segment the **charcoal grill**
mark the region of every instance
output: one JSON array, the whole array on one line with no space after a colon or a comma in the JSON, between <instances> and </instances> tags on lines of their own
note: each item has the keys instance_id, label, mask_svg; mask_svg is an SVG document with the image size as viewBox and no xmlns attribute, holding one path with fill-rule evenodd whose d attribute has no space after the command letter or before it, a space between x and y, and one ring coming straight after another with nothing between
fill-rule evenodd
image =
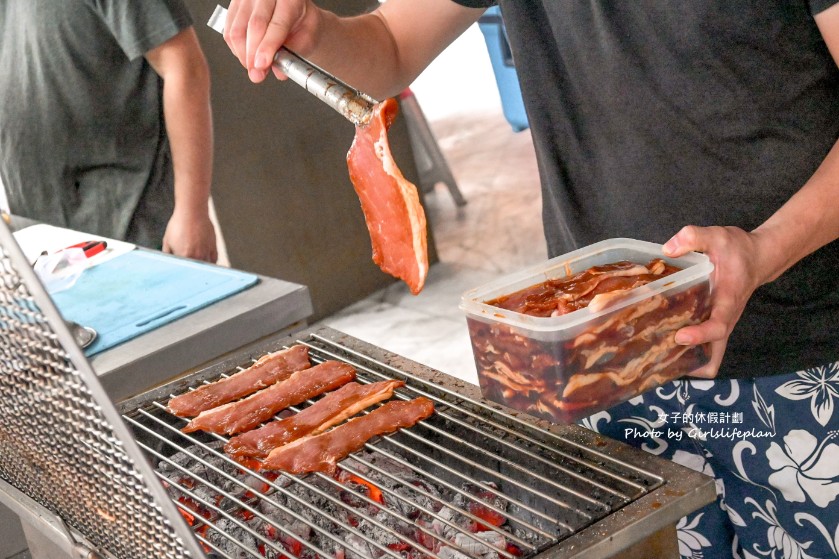
<instances>
[{"instance_id":1,"label":"charcoal grill","mask_svg":"<svg viewBox=\"0 0 839 559\"><path fill-rule=\"evenodd\" d=\"M61 547L77 557L192 557L396 559L504 559L531 558L664 557L677 555L675 525L679 518L714 499L713 479L574 426L555 426L481 399L478 388L331 329L312 330L251 346L207 368L113 406L49 300L25 263L5 227L0 226L2 245L2 378L4 397L0 403L0 497L20 514L37 516L54 541L67 540ZM245 368L265 353L298 343L308 345L313 363L336 358L357 368L359 383L398 378L407 384L394 395L404 400L422 395L435 401L435 415L413 427L369 442L364 449L339 464L343 477L314 474L303 477L266 475L230 460L220 449L225 437L179 431L186 421L167 413L165 403L172 396Z\"/></svg>"}]
</instances>

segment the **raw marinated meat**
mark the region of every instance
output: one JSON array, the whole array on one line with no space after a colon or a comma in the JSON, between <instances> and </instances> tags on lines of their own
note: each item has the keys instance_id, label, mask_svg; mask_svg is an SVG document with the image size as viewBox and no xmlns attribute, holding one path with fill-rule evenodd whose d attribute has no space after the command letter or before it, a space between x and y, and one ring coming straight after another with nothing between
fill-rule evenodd
<instances>
[{"instance_id":1,"label":"raw marinated meat","mask_svg":"<svg viewBox=\"0 0 839 559\"><path fill-rule=\"evenodd\" d=\"M183 429L186 433L201 430L221 434L232 434L246 431L269 419L281 410L342 386L355 378L355 368L345 363L334 361L327 361L321 364L306 370L296 372L286 379L239 401L229 403L213 409L202 412Z\"/></svg>"},{"instance_id":2,"label":"raw marinated meat","mask_svg":"<svg viewBox=\"0 0 839 559\"><path fill-rule=\"evenodd\" d=\"M355 138L347 156L350 177L360 201L370 235L374 261L384 271L405 281L413 294L418 294L423 287L428 268L425 214L415 185L406 180L394 162L388 143L387 132L396 115L398 109L395 99L389 99L375 106L373 116L367 125L356 128Z\"/></svg>"},{"instance_id":3,"label":"raw marinated meat","mask_svg":"<svg viewBox=\"0 0 839 559\"><path fill-rule=\"evenodd\" d=\"M193 417L204 411L246 396L286 378L296 371L302 370L311 366L308 356L308 347L296 345L290 348L275 352L262 357L250 367L227 378L200 387L190 392L172 398L168 403L168 408L171 413L183 417Z\"/></svg>"},{"instance_id":4,"label":"raw marinated meat","mask_svg":"<svg viewBox=\"0 0 839 559\"><path fill-rule=\"evenodd\" d=\"M364 385L354 382L350 382L339 389L326 395L312 405L296 414L270 423L232 438L225 446L225 451L235 457L245 456L263 458L272 450L307 435L316 435L339 423L374 404L390 398L396 388L404 385L403 381L389 380Z\"/></svg>"},{"instance_id":5,"label":"raw marinated meat","mask_svg":"<svg viewBox=\"0 0 839 559\"><path fill-rule=\"evenodd\" d=\"M537 317L560 316L586 307L592 312L614 309L573 329L570 335L535 339L504 323L467 319L482 392L485 397L542 418L563 423L572 422L692 371L709 361L708 344L694 347L675 344L675 333L684 326L700 323L710 315L710 284L705 281L665 295L657 293L621 308L615 304L636 293L632 290L675 273L678 269L657 258L644 265L623 261L596 267L562 278L547 281L486 302L494 306Z\"/></svg>"},{"instance_id":6,"label":"raw marinated meat","mask_svg":"<svg viewBox=\"0 0 839 559\"><path fill-rule=\"evenodd\" d=\"M662 259L655 259L645 266L626 261L592 267L582 272L566 277L550 280L486 302L490 305L533 316L559 316L586 307L593 301L598 308L603 308L606 301L615 299L606 295L618 292L625 292L679 271L676 267L666 265Z\"/></svg>"},{"instance_id":7,"label":"raw marinated meat","mask_svg":"<svg viewBox=\"0 0 839 559\"><path fill-rule=\"evenodd\" d=\"M335 473L337 463L351 453L359 450L373 437L393 432L399 429L412 426L418 422L431 416L434 411L434 404L427 398L420 397L409 401L390 401L366 415L360 416L321 434L302 438L274 450L269 454L262 467L267 470L280 470L294 474L303 474L313 472Z\"/></svg>"}]
</instances>

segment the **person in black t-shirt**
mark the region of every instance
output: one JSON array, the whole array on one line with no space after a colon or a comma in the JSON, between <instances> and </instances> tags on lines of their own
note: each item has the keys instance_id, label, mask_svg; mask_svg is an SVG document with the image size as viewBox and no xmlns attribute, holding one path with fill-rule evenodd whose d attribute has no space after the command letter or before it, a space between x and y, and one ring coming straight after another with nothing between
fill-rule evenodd
<instances>
[{"instance_id":1,"label":"person in black t-shirt","mask_svg":"<svg viewBox=\"0 0 839 559\"><path fill-rule=\"evenodd\" d=\"M839 225L839 9L834 0L742 0L611 2L603 0L501 0L500 4L518 72L540 169L545 231L551 257L606 238L623 236L664 243L665 256L704 251L715 264L713 313L707 322L678 331L675 342L686 345L712 343L712 362L692 375L704 380L677 381L588 419L585 425L717 477L720 500L679 524L682 555L824 557L839 551L839 518L823 513L839 505L838 443L839 404ZM390 0L370 14L345 20L304 0L232 0L224 37L255 83L268 76L272 55L282 44L375 97L398 94L449 43L477 19L492 0ZM633 440L623 429L628 421L660 428L666 424L684 437Z\"/></svg>"}]
</instances>

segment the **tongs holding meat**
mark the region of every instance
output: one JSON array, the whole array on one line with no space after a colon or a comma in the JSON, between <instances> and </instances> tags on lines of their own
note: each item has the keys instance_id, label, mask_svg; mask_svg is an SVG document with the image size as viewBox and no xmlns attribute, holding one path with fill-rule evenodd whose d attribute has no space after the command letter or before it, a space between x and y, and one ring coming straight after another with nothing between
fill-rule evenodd
<instances>
[{"instance_id":1,"label":"tongs holding meat","mask_svg":"<svg viewBox=\"0 0 839 559\"><path fill-rule=\"evenodd\" d=\"M378 102L362 92L357 90L318 67L285 48L281 48L274 56L274 64L293 81L335 110L356 126L363 126L369 122L373 113L373 108ZM218 5L209 20L208 25L219 33L223 33L227 13L227 9Z\"/></svg>"},{"instance_id":2,"label":"tongs holding meat","mask_svg":"<svg viewBox=\"0 0 839 559\"><path fill-rule=\"evenodd\" d=\"M392 157L387 132L396 115L397 105L395 99L387 99L380 103L282 47L274 56L274 64L291 79L331 107L356 126L355 139L347 157L351 180L361 203L371 241L374 262L384 271L405 281L412 293L417 295L423 287L428 270L426 219L416 186L405 179ZM227 10L218 5L208 24L217 31L223 33Z\"/></svg>"}]
</instances>

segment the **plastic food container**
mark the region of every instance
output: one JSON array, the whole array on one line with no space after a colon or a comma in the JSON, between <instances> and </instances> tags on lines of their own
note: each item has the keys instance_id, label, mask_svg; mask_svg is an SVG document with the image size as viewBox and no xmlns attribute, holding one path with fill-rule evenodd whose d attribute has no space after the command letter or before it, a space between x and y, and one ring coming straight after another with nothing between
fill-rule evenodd
<instances>
[{"instance_id":1,"label":"plastic food container","mask_svg":"<svg viewBox=\"0 0 839 559\"><path fill-rule=\"evenodd\" d=\"M662 245L630 239L609 239L580 249L468 291L462 297L460 307L466 314L481 390L484 397L507 406L553 422L569 423L610 407L690 372L707 363L711 353L708 345L690 347L675 345L674 334L680 327L705 321L710 314L711 278L713 267L707 256L695 252L676 259L662 257ZM610 305L595 312L586 307L561 316L537 317L503 309L485 303L548 280L561 278L584 271L591 267L625 261L646 265L657 257L681 270L653 282L631 290Z\"/></svg>"}]
</instances>

